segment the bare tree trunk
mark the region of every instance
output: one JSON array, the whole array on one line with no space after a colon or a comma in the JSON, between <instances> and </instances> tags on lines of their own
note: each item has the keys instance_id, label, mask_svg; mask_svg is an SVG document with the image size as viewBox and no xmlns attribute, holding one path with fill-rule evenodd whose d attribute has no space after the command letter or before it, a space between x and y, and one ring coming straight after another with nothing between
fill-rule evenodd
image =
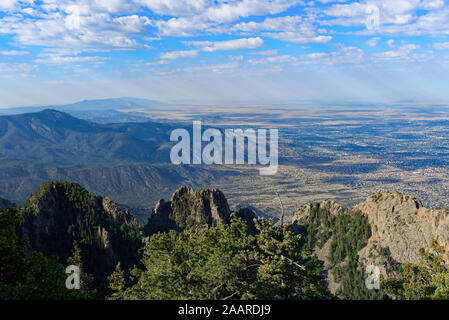
<instances>
[{"instance_id":1,"label":"bare tree trunk","mask_svg":"<svg viewBox=\"0 0 449 320\"><path fill-rule=\"evenodd\" d=\"M283 226L284 222L284 207L280 196L278 192L275 193L277 194L281 207L281 226Z\"/></svg>"}]
</instances>

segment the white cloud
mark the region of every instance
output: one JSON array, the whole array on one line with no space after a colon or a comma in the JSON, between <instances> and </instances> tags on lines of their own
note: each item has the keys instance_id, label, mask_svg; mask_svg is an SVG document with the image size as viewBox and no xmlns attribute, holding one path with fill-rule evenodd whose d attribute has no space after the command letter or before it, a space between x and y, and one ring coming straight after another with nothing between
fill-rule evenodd
<instances>
[{"instance_id":1,"label":"white cloud","mask_svg":"<svg viewBox=\"0 0 449 320\"><path fill-rule=\"evenodd\" d=\"M12 34L16 42L22 45L33 45L42 46L56 50L67 50L71 48L72 53L99 51L105 51L117 49L134 49L140 47L133 36L145 34L150 22L147 17L134 14L129 15L123 14L117 17L112 16L110 12L119 12L124 13L132 7L127 1L119 0L96 0L92 1L80 0L74 6L72 1L64 0L44 0L42 5L24 8L0 19L0 34ZM23 14L32 15L32 17L23 18Z\"/></svg>"},{"instance_id":2,"label":"white cloud","mask_svg":"<svg viewBox=\"0 0 449 320\"><path fill-rule=\"evenodd\" d=\"M212 2L205 0L182 0L184 1L176 0L137 0L136 2L146 7L151 10L155 13L159 15L174 16L189 16L194 14L203 13L210 4Z\"/></svg>"},{"instance_id":3,"label":"white cloud","mask_svg":"<svg viewBox=\"0 0 449 320\"><path fill-rule=\"evenodd\" d=\"M160 58L170 60L182 58L194 58L198 56L198 54L197 50L185 50L183 51L173 51L164 53L160 55Z\"/></svg>"},{"instance_id":4,"label":"white cloud","mask_svg":"<svg viewBox=\"0 0 449 320\"><path fill-rule=\"evenodd\" d=\"M342 47L336 51L331 52L327 53L321 52L307 54L302 62L302 63L307 64L316 64L321 66L326 65L360 65L364 62L365 56L364 51L357 47L351 46L346 47Z\"/></svg>"},{"instance_id":5,"label":"white cloud","mask_svg":"<svg viewBox=\"0 0 449 320\"><path fill-rule=\"evenodd\" d=\"M366 42L368 46L372 47L376 47L379 42L382 39L379 37L375 37L370 39Z\"/></svg>"},{"instance_id":6,"label":"white cloud","mask_svg":"<svg viewBox=\"0 0 449 320\"><path fill-rule=\"evenodd\" d=\"M253 55L270 56L277 55L279 51L278 49L272 49L274 50L269 50L261 51L251 52L247 54Z\"/></svg>"},{"instance_id":7,"label":"white cloud","mask_svg":"<svg viewBox=\"0 0 449 320\"><path fill-rule=\"evenodd\" d=\"M240 66L240 63L236 62L232 62L232 63L221 64L207 65L203 66L199 66L184 68L180 70L176 70L179 71L191 73L202 72L206 72L219 73L217 74L229 72L236 69L236 68Z\"/></svg>"},{"instance_id":8,"label":"white cloud","mask_svg":"<svg viewBox=\"0 0 449 320\"><path fill-rule=\"evenodd\" d=\"M39 69L38 65L27 63L0 63L0 77L20 76L22 77L27 76L33 72L38 71Z\"/></svg>"},{"instance_id":9,"label":"white cloud","mask_svg":"<svg viewBox=\"0 0 449 320\"><path fill-rule=\"evenodd\" d=\"M264 40L259 37L254 38L247 38L237 39L225 41L214 41L216 42L208 41L193 41L185 42L185 44L197 47L200 47L202 51L210 52L219 51L235 50L252 49L256 49L262 47L264 44Z\"/></svg>"},{"instance_id":10,"label":"white cloud","mask_svg":"<svg viewBox=\"0 0 449 320\"><path fill-rule=\"evenodd\" d=\"M4 51L0 51L0 55L11 56L15 56L28 55L29 53L30 52L26 51L8 50Z\"/></svg>"},{"instance_id":11,"label":"white cloud","mask_svg":"<svg viewBox=\"0 0 449 320\"><path fill-rule=\"evenodd\" d=\"M247 22L236 24L233 28L234 31L238 31L255 33L259 33L265 36L284 41L296 43L328 43L333 37L325 35L318 35L314 27L315 17L291 16L284 16L286 17L267 18L262 22Z\"/></svg>"},{"instance_id":12,"label":"white cloud","mask_svg":"<svg viewBox=\"0 0 449 320\"><path fill-rule=\"evenodd\" d=\"M1 0L0 3L0 11L4 10L5 11L11 10L16 8L19 1L20 0Z\"/></svg>"},{"instance_id":13,"label":"white cloud","mask_svg":"<svg viewBox=\"0 0 449 320\"><path fill-rule=\"evenodd\" d=\"M171 17L167 20L161 19L156 19L152 22L158 29L160 35L169 36L188 36L203 32L211 32L226 33L229 29L229 25L239 19L254 16L274 15L280 13L293 6L299 4L304 4L299 0L234 0L230 1L200 0L188 0L184 1L174 0L139 0L140 3L144 4L154 12L160 15Z\"/></svg>"},{"instance_id":14,"label":"white cloud","mask_svg":"<svg viewBox=\"0 0 449 320\"><path fill-rule=\"evenodd\" d=\"M420 48L420 46L415 44L405 44L397 46L394 43L394 41L389 41L388 44L394 49L392 50L386 51L373 54L373 57L378 60L385 61L407 62L419 60L424 57L421 55L412 53L416 50Z\"/></svg>"},{"instance_id":15,"label":"white cloud","mask_svg":"<svg viewBox=\"0 0 449 320\"><path fill-rule=\"evenodd\" d=\"M48 54L44 55L41 55L44 57L34 60L35 63L54 65L63 65L73 63L97 63L95 64L102 63L110 58L94 56L86 56L82 57L78 56L62 56L55 54Z\"/></svg>"},{"instance_id":16,"label":"white cloud","mask_svg":"<svg viewBox=\"0 0 449 320\"><path fill-rule=\"evenodd\" d=\"M256 65L261 65L274 63L279 64L293 64L297 63L298 59L294 57L287 55L283 55L279 56L272 56L264 58L256 59L251 59L247 61L249 64Z\"/></svg>"},{"instance_id":17,"label":"white cloud","mask_svg":"<svg viewBox=\"0 0 449 320\"><path fill-rule=\"evenodd\" d=\"M442 8L445 4L443 0L422 0L421 3L421 7L422 9L433 10Z\"/></svg>"},{"instance_id":18,"label":"white cloud","mask_svg":"<svg viewBox=\"0 0 449 320\"><path fill-rule=\"evenodd\" d=\"M441 42L439 43L435 43L430 46L433 48L439 50L449 50L449 42Z\"/></svg>"},{"instance_id":19,"label":"white cloud","mask_svg":"<svg viewBox=\"0 0 449 320\"><path fill-rule=\"evenodd\" d=\"M323 12L331 19L324 19L319 22L323 25L332 26L361 27L362 29L355 34L387 34L398 35L402 34L411 35L445 35L449 34L449 11L443 0L397 0L393 1L389 0L362 0L364 1L332 5ZM366 25L368 17L366 10L368 5L376 5L379 9L379 18L380 26L371 30L367 29ZM418 11L422 9L429 12Z\"/></svg>"}]
</instances>

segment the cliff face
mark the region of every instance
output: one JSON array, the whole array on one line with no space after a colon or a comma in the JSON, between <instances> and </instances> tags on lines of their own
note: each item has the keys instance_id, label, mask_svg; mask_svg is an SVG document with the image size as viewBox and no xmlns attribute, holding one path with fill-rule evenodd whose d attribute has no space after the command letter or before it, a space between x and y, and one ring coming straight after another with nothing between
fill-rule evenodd
<instances>
[{"instance_id":1,"label":"cliff face","mask_svg":"<svg viewBox=\"0 0 449 320\"><path fill-rule=\"evenodd\" d=\"M180 187L174 193L170 201L160 200L156 206L145 228L145 233L150 234L172 230L181 231L188 227L196 226L201 227L211 226L216 224L220 220L225 223L229 222L231 212L227 201L224 195L221 191L215 189L211 190L205 189L201 189L197 191L189 187Z\"/></svg>"},{"instance_id":2,"label":"cliff face","mask_svg":"<svg viewBox=\"0 0 449 320\"><path fill-rule=\"evenodd\" d=\"M140 228L137 222L129 212L122 210L108 198L96 196L75 183L55 181L43 184L20 209L23 220L20 232L21 236L29 240L29 251L34 250L42 252L49 257L57 256L62 264L66 263L67 258L72 254L74 241L80 246L82 253L82 260L86 272L93 274L96 279L103 280L112 272L119 261L126 267L134 265L138 258L137 250L142 245Z\"/></svg>"},{"instance_id":3,"label":"cliff face","mask_svg":"<svg viewBox=\"0 0 449 320\"><path fill-rule=\"evenodd\" d=\"M372 227L372 236L367 247L361 255L366 255L366 252L374 248L388 248L393 259L399 262L417 262L418 258L417 252L421 248L428 248L433 238L437 240L448 252L449 248L449 211L445 210L433 210L423 207L422 203L416 198L393 191L372 194L367 200L350 209L356 210L367 216Z\"/></svg>"},{"instance_id":4,"label":"cliff face","mask_svg":"<svg viewBox=\"0 0 449 320\"><path fill-rule=\"evenodd\" d=\"M388 248L393 259L399 262L417 262L418 257L417 254L419 249L429 247L432 239L435 239L449 251L449 210L434 210L423 207L422 203L417 199L411 196L402 194L395 191L387 191L374 194L369 197L363 202L345 210L339 204L334 201L324 201L318 204L319 208L331 215L337 216L343 214L362 214L367 217L371 227L372 236L370 237L368 247ZM307 204L298 209L293 219L293 223L297 223L302 219L312 214L312 209L314 204Z\"/></svg>"},{"instance_id":5,"label":"cliff face","mask_svg":"<svg viewBox=\"0 0 449 320\"><path fill-rule=\"evenodd\" d=\"M432 240L437 240L448 252L449 248L449 210L432 210L424 207L417 198L394 191L387 191L371 195L365 201L347 209L343 209L336 201L326 201L304 205L295 214L292 223L292 230L302 234L306 242L325 267L329 288L332 292L341 294L342 284L349 280L344 278L346 272L361 278L356 281L363 285L365 276L364 271L367 265L374 265L379 267L382 274L386 275L396 271L400 264L406 262L418 263L418 252L420 248L429 248ZM339 256L339 251L348 253ZM365 289L360 286L359 291Z\"/></svg>"},{"instance_id":6,"label":"cliff face","mask_svg":"<svg viewBox=\"0 0 449 320\"><path fill-rule=\"evenodd\" d=\"M293 222L301 220L303 218L307 217L311 215L314 209L312 207L317 206L325 212L331 215L332 215L336 216L344 213L344 210L342 206L335 201L333 200L325 200L319 203L311 203L301 206L296 212L293 219Z\"/></svg>"}]
</instances>

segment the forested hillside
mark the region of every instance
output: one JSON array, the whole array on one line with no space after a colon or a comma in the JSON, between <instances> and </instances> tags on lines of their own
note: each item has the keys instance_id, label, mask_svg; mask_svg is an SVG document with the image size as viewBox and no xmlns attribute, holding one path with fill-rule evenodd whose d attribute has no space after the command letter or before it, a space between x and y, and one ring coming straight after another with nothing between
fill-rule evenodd
<instances>
[{"instance_id":1,"label":"forested hillside","mask_svg":"<svg viewBox=\"0 0 449 320\"><path fill-rule=\"evenodd\" d=\"M258 299L445 299L449 298L447 255L447 214L444 210L434 211L421 207L418 200L398 193L390 192L375 194L359 205L346 209L331 201L309 204L298 209L292 222L284 225L257 218L252 210L243 208L235 212L230 208L222 191L181 187L173 195L169 201L160 200L144 227L127 211L121 209L109 198L92 194L78 184L69 182L51 181L40 186L22 206L0 210L0 299ZM419 240L405 252L398 242L387 242L411 227L400 219L406 219L423 232L422 236L408 235ZM65 266L78 265L82 271L80 291L65 289ZM382 275L380 290L370 290L365 286L366 274L365 267L370 264L380 266ZM391 235L384 239L384 229L388 229ZM381 215L389 210L387 218Z\"/></svg>"}]
</instances>

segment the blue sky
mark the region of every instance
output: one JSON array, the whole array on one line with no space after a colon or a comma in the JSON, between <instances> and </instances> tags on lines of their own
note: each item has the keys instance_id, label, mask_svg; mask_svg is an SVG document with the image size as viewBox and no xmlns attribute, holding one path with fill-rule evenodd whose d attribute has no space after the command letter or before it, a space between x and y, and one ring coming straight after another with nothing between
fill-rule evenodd
<instances>
[{"instance_id":1,"label":"blue sky","mask_svg":"<svg viewBox=\"0 0 449 320\"><path fill-rule=\"evenodd\" d=\"M11 106L68 103L78 100L128 96L156 99L176 103L226 104L235 103L309 103L395 102L405 100L433 103L447 103L449 99L449 4L443 0L370 0L364 1L336 0L303 1L297 0L141 0L0 0L0 107Z\"/></svg>"}]
</instances>

